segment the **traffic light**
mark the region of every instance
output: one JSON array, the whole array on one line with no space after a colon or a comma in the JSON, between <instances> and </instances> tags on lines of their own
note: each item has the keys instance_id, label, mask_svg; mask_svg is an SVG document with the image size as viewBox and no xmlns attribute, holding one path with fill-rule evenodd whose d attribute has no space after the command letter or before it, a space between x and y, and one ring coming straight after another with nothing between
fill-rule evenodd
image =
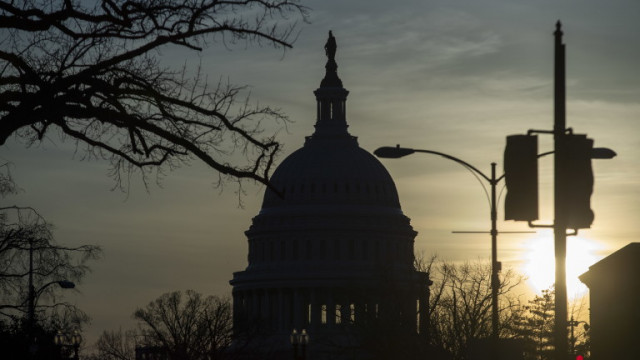
<instances>
[{"instance_id":1,"label":"traffic light","mask_svg":"<svg viewBox=\"0 0 640 360\"><path fill-rule=\"evenodd\" d=\"M582 355L576 355L575 360L584 360L584 356Z\"/></svg>"},{"instance_id":2,"label":"traffic light","mask_svg":"<svg viewBox=\"0 0 640 360\"><path fill-rule=\"evenodd\" d=\"M505 220L528 221L538 220L538 166L537 159L538 155L537 136L523 135L512 135L507 137L507 141L504 156L504 173L507 191L505 199Z\"/></svg>"},{"instance_id":3,"label":"traffic light","mask_svg":"<svg viewBox=\"0 0 640 360\"><path fill-rule=\"evenodd\" d=\"M564 155L561 159L563 172L563 188L565 204L565 208L566 228L575 229L589 228L594 219L594 214L590 207L590 198L593 191L594 180L591 162L593 145L593 139L589 139L586 135L571 134L564 137Z\"/></svg>"}]
</instances>

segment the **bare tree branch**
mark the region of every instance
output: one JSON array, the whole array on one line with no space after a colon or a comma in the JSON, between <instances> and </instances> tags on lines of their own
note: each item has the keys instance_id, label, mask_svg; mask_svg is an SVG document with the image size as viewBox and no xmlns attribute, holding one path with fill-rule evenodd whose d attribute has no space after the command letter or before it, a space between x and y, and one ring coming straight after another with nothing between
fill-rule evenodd
<instances>
[{"instance_id":1,"label":"bare tree branch","mask_svg":"<svg viewBox=\"0 0 640 360\"><path fill-rule=\"evenodd\" d=\"M163 67L156 52L172 45L196 52L214 44L242 41L269 44L276 47L289 48L295 36L298 20L307 21L308 9L295 0L154 0L102 0L92 9L79 0L31 0L22 2L0 1L0 29L6 36L0 55L0 146L12 135L28 144L38 144L55 130L63 137L72 138L86 157L110 160L114 178L122 189L127 177L120 174L140 169L144 178L153 169L173 169L196 158L221 174L221 179L249 179L269 185L269 175L280 147L273 134L264 133L263 121L283 127L290 120L279 109L251 105L240 98L245 88L226 84L210 87L200 71L190 80L186 75L186 69L179 71Z\"/></svg>"}]
</instances>

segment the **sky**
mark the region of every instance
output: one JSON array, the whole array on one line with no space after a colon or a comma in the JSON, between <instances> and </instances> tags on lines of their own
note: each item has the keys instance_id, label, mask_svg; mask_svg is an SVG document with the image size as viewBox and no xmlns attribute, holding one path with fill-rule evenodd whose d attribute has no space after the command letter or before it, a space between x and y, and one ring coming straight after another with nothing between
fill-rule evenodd
<instances>
[{"instance_id":1,"label":"sky","mask_svg":"<svg viewBox=\"0 0 640 360\"><path fill-rule=\"evenodd\" d=\"M567 126L596 140L595 146L612 148L619 154L615 159L594 161L595 186L591 204L596 216L591 229L580 231L578 238L569 238L569 253L581 254L583 269L640 237L637 221L640 217L640 85L639 2L632 0L538 0L358 1L320 0L302 2L311 8L310 23L302 23L292 50L245 46L214 46L198 54L184 49L164 49L163 62L197 66L200 61L209 79L228 79L233 83L250 85L251 99L280 108L294 121L277 136L285 147L280 160L303 145L304 137L312 134L316 108L313 94L324 74L324 45L329 29L336 35L338 72L349 94L346 118L361 147L371 152L381 146L402 146L440 151L462 159L489 175L491 162L496 162L500 174L506 135L526 133L529 129L551 130L553 123L553 33L557 19L562 21L567 55ZM0 159L13 162L12 174L24 192L6 201L35 208L55 226L55 235L60 244L94 244L103 247L103 258L90 264L93 270L67 297L93 318L83 334L91 344L102 331L133 328L132 313L167 291L193 289L207 295L230 295L232 273L246 268L247 244L244 232L260 209L264 187L247 184L240 200L234 185L215 188L216 174L198 162L165 175L159 185L144 186L135 177L127 194L115 189L107 162L82 160L70 144L53 139L31 149L12 140L0 148ZM459 164L434 156L418 154L401 159L381 160L396 182L403 211L419 234L415 241L415 251L453 262L485 260L491 255L489 234L458 234L451 231L487 231L490 226L488 201L480 183ZM498 239L498 256L505 266L533 277L550 268L553 255L552 238L547 230L531 234L501 234ZM552 224L552 157L540 159L540 224ZM503 196L498 207L500 231L528 231L527 224L503 220ZM539 135L540 152L552 150L552 139ZM544 286L530 284L533 292Z\"/></svg>"}]
</instances>

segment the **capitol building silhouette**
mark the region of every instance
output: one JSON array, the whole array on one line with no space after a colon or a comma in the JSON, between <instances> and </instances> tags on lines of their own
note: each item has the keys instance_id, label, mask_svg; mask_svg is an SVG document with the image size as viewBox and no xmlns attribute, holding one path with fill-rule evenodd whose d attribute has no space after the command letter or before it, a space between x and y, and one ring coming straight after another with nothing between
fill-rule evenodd
<instances>
[{"instance_id":1,"label":"capitol building silhouette","mask_svg":"<svg viewBox=\"0 0 640 360\"><path fill-rule=\"evenodd\" d=\"M344 87L337 71L335 38L331 32L325 48L327 57L326 72L318 89L314 91L317 104L315 130L302 147L283 160L270 179L275 190L266 188L261 209L246 232L248 243L248 266L242 271L235 272L232 278L234 347L248 359L291 359L293 348L289 338L293 330L307 333L309 338L304 350L306 359L314 360L335 359L369 359L378 358L386 343L408 338L427 337L428 321L429 275L414 268L414 239L417 234L402 211L395 183L386 169L373 155L359 147L357 138L349 134L346 116L346 100L349 93Z\"/></svg>"}]
</instances>

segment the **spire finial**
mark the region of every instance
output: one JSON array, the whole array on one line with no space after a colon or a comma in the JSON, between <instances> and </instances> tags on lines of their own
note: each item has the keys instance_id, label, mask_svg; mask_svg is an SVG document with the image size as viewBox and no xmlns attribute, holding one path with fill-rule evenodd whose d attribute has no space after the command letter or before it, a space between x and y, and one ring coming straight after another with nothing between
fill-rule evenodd
<instances>
[{"instance_id":1,"label":"spire finial","mask_svg":"<svg viewBox=\"0 0 640 360\"><path fill-rule=\"evenodd\" d=\"M325 76L321 83L321 87L342 87L342 83L337 74L337 70L338 66L335 60L335 56L337 47L336 40L331 31L329 31L329 36L326 43L324 47L326 55L328 58L327 62L325 66L326 71Z\"/></svg>"},{"instance_id":2,"label":"spire finial","mask_svg":"<svg viewBox=\"0 0 640 360\"><path fill-rule=\"evenodd\" d=\"M556 32L555 30L554 35L561 36L563 35L563 33L561 29L562 25L559 19L556 23Z\"/></svg>"},{"instance_id":3,"label":"spire finial","mask_svg":"<svg viewBox=\"0 0 640 360\"><path fill-rule=\"evenodd\" d=\"M335 56L337 48L337 44L334 36L333 35L331 30L330 29L328 39L324 47L325 51L326 54L329 60L334 60L335 62Z\"/></svg>"}]
</instances>

